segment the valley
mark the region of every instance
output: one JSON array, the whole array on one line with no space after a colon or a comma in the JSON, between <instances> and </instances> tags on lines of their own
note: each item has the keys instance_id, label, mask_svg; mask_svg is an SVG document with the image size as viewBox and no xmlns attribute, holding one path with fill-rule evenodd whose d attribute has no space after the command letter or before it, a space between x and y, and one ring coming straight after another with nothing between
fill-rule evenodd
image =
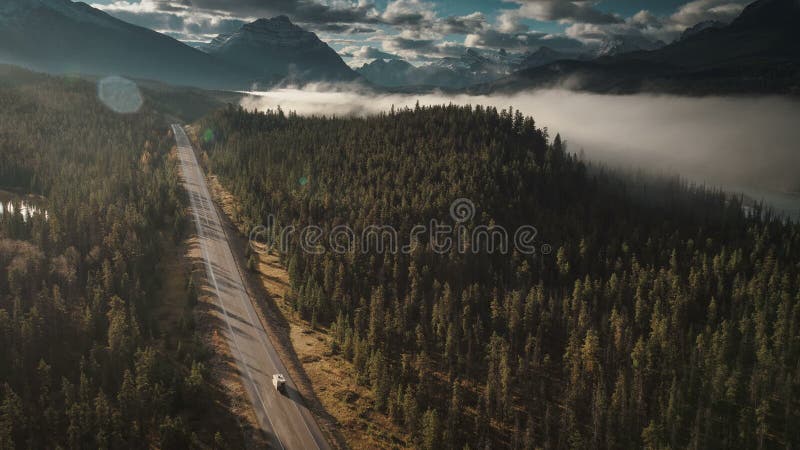
<instances>
[{"instance_id":1,"label":"valley","mask_svg":"<svg viewBox=\"0 0 800 450\"><path fill-rule=\"evenodd\" d=\"M800 446L800 340L800 98L800 3L796 0L490 1L156 0L3 0L0 4L0 377L0 449L149 449L176 450L289 449L788 449Z\"/></svg>"}]
</instances>

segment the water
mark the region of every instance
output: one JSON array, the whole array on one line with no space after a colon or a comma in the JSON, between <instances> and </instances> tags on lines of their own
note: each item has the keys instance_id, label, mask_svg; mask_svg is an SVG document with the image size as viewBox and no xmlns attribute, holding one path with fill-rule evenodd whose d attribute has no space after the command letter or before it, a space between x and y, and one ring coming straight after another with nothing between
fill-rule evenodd
<instances>
[{"instance_id":1,"label":"water","mask_svg":"<svg viewBox=\"0 0 800 450\"><path fill-rule=\"evenodd\" d=\"M43 214L46 220L49 217L47 211L38 204L34 197L30 196L23 196L3 191L0 191L0 216L3 216L7 214L14 214L18 209L24 221L28 221L30 217Z\"/></svg>"}]
</instances>

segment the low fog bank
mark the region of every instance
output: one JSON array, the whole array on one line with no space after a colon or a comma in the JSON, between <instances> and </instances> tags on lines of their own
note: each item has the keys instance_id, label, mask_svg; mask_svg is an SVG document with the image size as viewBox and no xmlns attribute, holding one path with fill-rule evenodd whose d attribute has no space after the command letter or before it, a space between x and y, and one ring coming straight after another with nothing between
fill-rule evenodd
<instances>
[{"instance_id":1,"label":"low fog bank","mask_svg":"<svg viewBox=\"0 0 800 450\"><path fill-rule=\"evenodd\" d=\"M501 109L511 106L534 118L540 127L547 127L552 135L560 133L573 153L583 151L587 159L627 168L640 168L665 174L679 174L692 181L736 190L751 189L751 194L761 189L786 192L800 190L800 101L777 97L708 97L704 98L649 95L613 96L558 90L542 90L510 95L475 96L434 94L412 95L376 95L372 93L329 89L318 86L304 89L283 89L267 92L255 92L241 101L244 108L264 110L278 107L305 115L367 115L395 108L414 107L417 101L422 105L453 103L491 105Z\"/></svg>"}]
</instances>

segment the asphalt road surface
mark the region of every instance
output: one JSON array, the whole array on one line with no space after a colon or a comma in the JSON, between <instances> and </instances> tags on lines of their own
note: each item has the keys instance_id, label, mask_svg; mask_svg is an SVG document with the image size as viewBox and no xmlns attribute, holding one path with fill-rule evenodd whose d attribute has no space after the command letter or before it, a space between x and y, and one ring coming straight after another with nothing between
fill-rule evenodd
<instances>
[{"instance_id":1,"label":"asphalt road surface","mask_svg":"<svg viewBox=\"0 0 800 450\"><path fill-rule=\"evenodd\" d=\"M176 138L183 182L191 202L191 207L210 287L216 295L221 318L224 322L222 333L226 336L231 352L261 428L270 438L275 449L292 449L325 450L329 448L312 414L307 408L263 328L244 285L241 273L235 261L217 209L213 203L190 141L181 125L173 125L173 130ZM272 375L281 372L286 378L286 388L284 393L277 392L272 383Z\"/></svg>"}]
</instances>

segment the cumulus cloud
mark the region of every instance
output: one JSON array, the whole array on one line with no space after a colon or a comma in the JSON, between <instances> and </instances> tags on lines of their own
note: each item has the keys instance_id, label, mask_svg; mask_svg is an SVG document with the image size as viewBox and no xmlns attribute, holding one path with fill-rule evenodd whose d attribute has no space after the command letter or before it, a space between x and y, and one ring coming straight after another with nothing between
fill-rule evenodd
<instances>
[{"instance_id":1,"label":"cumulus cloud","mask_svg":"<svg viewBox=\"0 0 800 450\"><path fill-rule=\"evenodd\" d=\"M750 0L695 0L682 5L673 14L666 16L658 16L647 10L642 10L630 17L615 23L574 23L567 28L566 35L584 41L600 40L610 36L621 35L631 35L669 42L675 39L688 28L705 21L717 21L723 23L728 23L738 16Z\"/></svg>"},{"instance_id":2,"label":"cumulus cloud","mask_svg":"<svg viewBox=\"0 0 800 450\"><path fill-rule=\"evenodd\" d=\"M522 23L522 17L513 10L503 10L498 16L496 30L503 33L521 33L529 30L529 26Z\"/></svg>"},{"instance_id":3,"label":"cumulus cloud","mask_svg":"<svg viewBox=\"0 0 800 450\"><path fill-rule=\"evenodd\" d=\"M484 29L487 25L485 14L478 12L476 12L471 14L463 16L451 16L443 19L438 25L438 31L444 34L468 34L478 30Z\"/></svg>"},{"instance_id":4,"label":"cumulus cloud","mask_svg":"<svg viewBox=\"0 0 800 450\"><path fill-rule=\"evenodd\" d=\"M489 29L481 32L467 35L464 42L467 47L476 47L494 49L501 49L521 51L532 51L544 46L563 52L576 52L582 50L584 46L579 40L570 37L536 32L512 33L504 33L493 29Z\"/></svg>"},{"instance_id":5,"label":"cumulus cloud","mask_svg":"<svg viewBox=\"0 0 800 450\"><path fill-rule=\"evenodd\" d=\"M174 36L179 39L187 41L197 41L208 40L219 34L232 32L240 28L245 22L238 18L224 14L196 11L183 2L172 2L161 0L123 1L114 1L110 4L96 4L90 5L96 8L102 9L122 20Z\"/></svg>"},{"instance_id":6,"label":"cumulus cloud","mask_svg":"<svg viewBox=\"0 0 800 450\"><path fill-rule=\"evenodd\" d=\"M544 45L563 52L586 52L603 39L620 36L635 36L652 40L673 41L687 28L706 20L730 22L750 0L689 0L669 15L656 15L646 9L626 18L602 8L600 0L504 0L505 8L497 11L491 23L487 17L488 11L476 11L468 14L439 16L439 0L389 0L385 3L374 0L117 0L112 3L93 5L127 21L154 29L186 41L207 41L217 34L230 32L257 18L285 15L305 28L324 34L325 40L338 46L367 46L411 60L424 61L443 56L460 54L467 47L520 52L534 51ZM567 27L560 33L543 33L531 27L531 20L556 22Z\"/></svg>"},{"instance_id":7,"label":"cumulus cloud","mask_svg":"<svg viewBox=\"0 0 800 450\"><path fill-rule=\"evenodd\" d=\"M397 56L369 46L352 46L350 47L346 47L340 50L340 54L343 56L364 59L397 59Z\"/></svg>"},{"instance_id":8,"label":"cumulus cloud","mask_svg":"<svg viewBox=\"0 0 800 450\"><path fill-rule=\"evenodd\" d=\"M457 42L447 41L443 41L435 39L412 39L399 36L389 38L385 39L382 43L382 48L386 51L392 54L398 55L403 59L418 63L428 62L447 57L457 57L463 55L469 47Z\"/></svg>"},{"instance_id":9,"label":"cumulus cloud","mask_svg":"<svg viewBox=\"0 0 800 450\"><path fill-rule=\"evenodd\" d=\"M342 48L339 52L340 56L346 59L350 59L349 64L354 67L359 67L365 64L378 59L390 60L393 59L403 59L399 56L370 46L364 46L351 45Z\"/></svg>"},{"instance_id":10,"label":"cumulus cloud","mask_svg":"<svg viewBox=\"0 0 800 450\"><path fill-rule=\"evenodd\" d=\"M377 32L377 29L365 26L336 23L332 23L330 24L321 24L315 27L315 31L324 33L343 34L368 34Z\"/></svg>"},{"instance_id":11,"label":"cumulus cloud","mask_svg":"<svg viewBox=\"0 0 800 450\"><path fill-rule=\"evenodd\" d=\"M523 19L533 19L543 21L554 21L569 25L565 31L566 36L594 46L603 39L619 36L633 36L655 41L659 40L669 42L677 38L686 29L700 22L707 21L718 21L724 23L732 21L751 0L692 0L678 7L674 13L662 16L656 15L647 10L642 10L632 16L624 17L599 10L596 1L542 0L511 0L520 7L512 10L504 10L498 15L496 28L480 40L484 42L510 42L509 39L527 32L529 28L523 23ZM502 36L498 33L504 33L511 36ZM473 42L478 39L472 36Z\"/></svg>"},{"instance_id":12,"label":"cumulus cloud","mask_svg":"<svg viewBox=\"0 0 800 450\"><path fill-rule=\"evenodd\" d=\"M571 23L575 22L597 24L616 23L622 21L617 15L601 11L595 7L596 1L592 1L582 0L578 1L562 0L514 0L522 5L515 13L521 17L545 21L558 21Z\"/></svg>"},{"instance_id":13,"label":"cumulus cloud","mask_svg":"<svg viewBox=\"0 0 800 450\"><path fill-rule=\"evenodd\" d=\"M381 16L382 20L388 24L416 27L426 23L432 22L436 16L434 4L418 0L393 0L388 3L385 10Z\"/></svg>"},{"instance_id":14,"label":"cumulus cloud","mask_svg":"<svg viewBox=\"0 0 800 450\"><path fill-rule=\"evenodd\" d=\"M700 22L705 21L714 20L722 22L729 22L739 15L750 0L694 0L680 7L669 19L670 23L685 27L690 27Z\"/></svg>"},{"instance_id":15,"label":"cumulus cloud","mask_svg":"<svg viewBox=\"0 0 800 450\"><path fill-rule=\"evenodd\" d=\"M191 7L196 10L214 11L242 17L271 17L279 15L286 15L298 22L314 24L343 23L379 23L378 12L373 3L365 1L356 1L340 0L331 4L323 3L313 0L203 0L191 0ZM174 1L170 4L180 3Z\"/></svg>"}]
</instances>

